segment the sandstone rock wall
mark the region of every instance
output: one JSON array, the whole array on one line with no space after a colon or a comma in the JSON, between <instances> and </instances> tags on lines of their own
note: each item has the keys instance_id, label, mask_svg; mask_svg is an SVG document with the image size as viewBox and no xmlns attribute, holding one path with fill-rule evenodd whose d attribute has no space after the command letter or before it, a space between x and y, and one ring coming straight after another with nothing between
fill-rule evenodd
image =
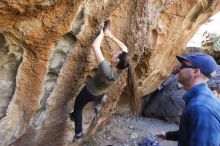
<instances>
[{"instance_id":1,"label":"sandstone rock wall","mask_svg":"<svg viewBox=\"0 0 220 146\"><path fill-rule=\"evenodd\" d=\"M183 1L173 0L159 0L147 1L119 0L115 1L109 0L53 0L23 1L3 0L0 4L0 66L0 119L0 145L18 145L22 146L27 145L78 145L71 143L73 129L68 118L68 113L72 110L75 97L83 86L87 77L91 75L97 65L91 49L91 44L98 33L100 29L100 21L110 19L112 23L111 26L112 33L125 43L128 47L132 57L132 64L136 69L136 73L138 77L140 92L144 95L149 93L155 89L158 85L168 77L175 63L175 55L181 53L186 44L202 23L220 9L220 2L217 0L187 0ZM102 127L114 111L115 112L120 94L126 85L126 71L123 76L109 89L108 94L109 99L102 105L102 109L93 120L91 124L87 122L87 136L91 136L98 128ZM111 48L113 52L119 50L114 44L103 42L103 50L106 58L111 57L106 49ZM91 114L85 120L91 121ZM88 106L87 113L92 110Z\"/></svg>"}]
</instances>

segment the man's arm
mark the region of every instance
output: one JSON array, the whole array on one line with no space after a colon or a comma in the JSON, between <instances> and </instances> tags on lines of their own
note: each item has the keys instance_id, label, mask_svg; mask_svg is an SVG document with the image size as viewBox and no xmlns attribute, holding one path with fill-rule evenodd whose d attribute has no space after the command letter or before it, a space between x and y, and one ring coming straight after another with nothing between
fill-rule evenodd
<instances>
[{"instance_id":1,"label":"man's arm","mask_svg":"<svg viewBox=\"0 0 220 146\"><path fill-rule=\"evenodd\" d=\"M179 132L178 130L176 131L170 131L166 132L162 131L161 133L155 135L158 139L165 140L170 140L177 141L178 140L178 136Z\"/></svg>"},{"instance_id":2,"label":"man's arm","mask_svg":"<svg viewBox=\"0 0 220 146\"><path fill-rule=\"evenodd\" d=\"M205 107L200 105L201 106L196 106L192 107L189 113L189 130L190 134L189 143L190 146L195 146L214 145L218 145L217 139L219 138L219 131L217 127L218 123L216 120L216 117L214 117L213 113L211 113L209 109Z\"/></svg>"},{"instance_id":3,"label":"man's arm","mask_svg":"<svg viewBox=\"0 0 220 146\"><path fill-rule=\"evenodd\" d=\"M166 140L169 140L178 141L179 130L175 131L170 131L166 132Z\"/></svg>"}]
</instances>

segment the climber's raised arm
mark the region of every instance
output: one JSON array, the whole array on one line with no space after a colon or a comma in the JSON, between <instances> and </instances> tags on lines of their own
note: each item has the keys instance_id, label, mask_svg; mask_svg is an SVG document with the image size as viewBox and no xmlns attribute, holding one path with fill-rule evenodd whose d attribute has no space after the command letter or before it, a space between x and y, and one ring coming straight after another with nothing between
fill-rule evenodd
<instances>
[{"instance_id":1,"label":"climber's raised arm","mask_svg":"<svg viewBox=\"0 0 220 146\"><path fill-rule=\"evenodd\" d=\"M110 21L108 20L106 21L105 21L103 29L104 33L104 35L112 40L117 46L121 48L122 51L128 53L128 49L127 46L126 46L119 40L115 37L114 36L111 32L110 29Z\"/></svg>"},{"instance_id":2,"label":"climber's raised arm","mask_svg":"<svg viewBox=\"0 0 220 146\"><path fill-rule=\"evenodd\" d=\"M128 54L128 50L127 46L126 46L119 40L115 37L114 36L109 29L105 29L104 31L104 35L109 38L114 42L116 43L116 45L120 47L122 51L127 52Z\"/></svg>"},{"instance_id":3,"label":"climber's raised arm","mask_svg":"<svg viewBox=\"0 0 220 146\"><path fill-rule=\"evenodd\" d=\"M98 35L92 45L92 46L95 56L96 59L98 64L100 64L104 59L104 57L101 50L101 45L104 35L103 31L102 29L99 35Z\"/></svg>"}]
</instances>

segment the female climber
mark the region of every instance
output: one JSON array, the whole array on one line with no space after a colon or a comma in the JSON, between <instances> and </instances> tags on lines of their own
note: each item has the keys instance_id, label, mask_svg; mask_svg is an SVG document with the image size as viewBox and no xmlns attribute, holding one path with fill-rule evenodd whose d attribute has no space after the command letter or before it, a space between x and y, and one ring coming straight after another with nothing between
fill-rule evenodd
<instances>
[{"instance_id":1,"label":"female climber","mask_svg":"<svg viewBox=\"0 0 220 146\"><path fill-rule=\"evenodd\" d=\"M128 49L123 43L113 36L110 30L109 26L110 22L108 21L109 20L105 21L104 26L100 33L96 38L92 46L98 66L97 72L95 74L92 78L92 79L87 82L85 86L81 91L76 98L74 106L74 110L70 115L70 119L75 122L75 135L73 141L75 141L82 138L84 135L82 131L82 112L85 105L89 102L97 100L101 100L105 94L106 90L118 79L121 73L124 69L128 68L128 85L130 89L131 87L131 94L133 97L136 91L134 88L137 86L135 85L133 72L131 72L131 66L129 63ZM122 50L112 55L112 57L110 61L111 65L105 59L100 48L104 36L107 37L117 44L121 49Z\"/></svg>"}]
</instances>

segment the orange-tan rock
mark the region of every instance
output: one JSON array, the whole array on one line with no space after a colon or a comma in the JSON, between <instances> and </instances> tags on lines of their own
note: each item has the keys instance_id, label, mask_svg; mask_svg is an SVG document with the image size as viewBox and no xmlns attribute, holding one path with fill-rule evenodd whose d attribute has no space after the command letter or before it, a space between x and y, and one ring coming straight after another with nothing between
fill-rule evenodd
<instances>
[{"instance_id":1,"label":"orange-tan rock","mask_svg":"<svg viewBox=\"0 0 220 146\"><path fill-rule=\"evenodd\" d=\"M220 2L217 0L188 0L184 1L172 0L137 1L129 0L120 0L114 1L108 0L98 1L90 0L86 1L82 0L37 0L23 1L3 0L0 4L0 84L0 119L0 145L18 145L22 146L27 145L51 145L55 146L68 145L78 145L71 143L73 129L68 117L68 113L72 110L75 97L83 86L87 77L91 75L97 65L93 54L91 50L91 44L98 33L100 29L100 21L110 19L112 23L110 28L114 34L128 46L139 82L139 89L142 95L148 94L152 91L163 81L169 76L176 61L175 55L180 54L187 43L203 22L220 10ZM98 128L102 127L116 110L117 104L121 93L126 85L126 75L110 88L107 94L109 98L102 106L102 110L96 115L91 124L92 110L92 105L88 106L85 111L85 127L88 127L87 132L88 137L94 134ZM105 41L102 48L106 58L110 57L107 50L109 47ZM114 44L109 43L113 51L119 50Z\"/></svg>"}]
</instances>

